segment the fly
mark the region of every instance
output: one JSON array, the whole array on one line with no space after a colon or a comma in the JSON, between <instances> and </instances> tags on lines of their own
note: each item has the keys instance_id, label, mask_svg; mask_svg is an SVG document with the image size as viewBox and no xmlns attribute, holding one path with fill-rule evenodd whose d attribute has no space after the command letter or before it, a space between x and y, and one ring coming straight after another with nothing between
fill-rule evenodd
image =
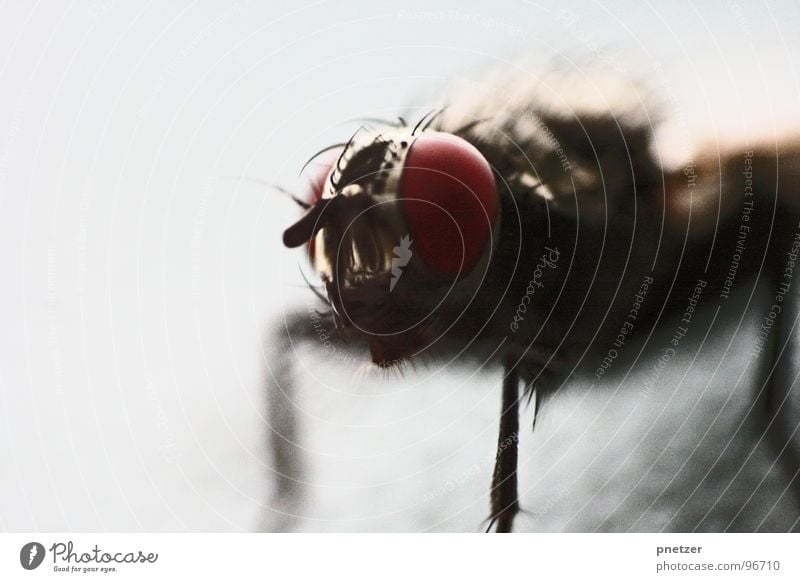
<instances>
[{"instance_id":1,"label":"fly","mask_svg":"<svg viewBox=\"0 0 800 582\"><path fill-rule=\"evenodd\" d=\"M563 106L543 97L536 85L511 79L495 84L487 96L455 99L411 125L402 120L359 131L343 145L313 184L303 216L283 233L286 247L306 246L309 259L323 284L319 295L329 309L317 315L334 324L336 343L367 346L375 366L390 367L419 359L498 368L502 373L502 401L490 503L489 529L510 533L520 508L516 489L520 399L526 399L537 413L543 401L586 365L595 370L597 361L617 365L625 358L614 347L659 326L671 313L680 314L699 279L707 288L701 302L716 301L728 287L731 257L737 256L736 282L760 276L777 286L800 218L798 201L784 194L785 184L797 188L800 155L791 153L780 159L766 149L730 153L723 159L693 163L691 173L663 170L655 160L649 116L632 101L609 108ZM777 371L764 395L758 398L766 433L791 478L800 468L785 422L771 422L777 415ZM746 248L737 250L742 230L742 178L737 165L747 154L752 165ZM303 338L297 318L287 324L286 337Z\"/></svg>"}]
</instances>

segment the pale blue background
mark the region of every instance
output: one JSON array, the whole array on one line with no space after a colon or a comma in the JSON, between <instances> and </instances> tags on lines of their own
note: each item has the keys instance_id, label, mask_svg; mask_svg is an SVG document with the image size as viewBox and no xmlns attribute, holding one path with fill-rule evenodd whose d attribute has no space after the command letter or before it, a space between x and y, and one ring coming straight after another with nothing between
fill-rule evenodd
<instances>
[{"instance_id":1,"label":"pale blue background","mask_svg":"<svg viewBox=\"0 0 800 582\"><path fill-rule=\"evenodd\" d=\"M693 147L766 139L799 130L800 6L795 2L394 2L66 2L50 1L0 4L0 398L0 530L250 530L269 526L270 459L265 444L263 385L265 328L288 307L306 300L296 265L303 258L280 247L280 233L297 213L291 203L256 183L226 178L241 176L302 189L296 173L308 154L353 132L352 118L424 110L449 81L528 56L545 65L561 54L584 65L601 58L623 63L634 76L657 81L676 120L659 135L667 160L679 161ZM313 488L298 530L475 530L485 514L499 396L494 377L421 372L401 382L375 383L372 371L354 381L352 367L340 373L311 353L300 394ZM526 436L522 488L534 487L534 477L550 465L570 476L539 483L527 506L549 509L528 529L560 529L574 511L593 512L589 485L620 467L639 478L647 453L619 454L662 409L650 403L651 417L612 415L578 395L551 418L569 420L551 446ZM593 420L599 421L571 458L557 455ZM662 436L678 432L675 411L663 415ZM602 467L588 465L602 448L609 455ZM638 402L624 397L612 410L627 410ZM604 506L609 510L628 492L624 488ZM454 491L430 496L452 480ZM575 477L588 467L595 480ZM622 445L611 438L622 425ZM691 407L688 395L674 406Z\"/></svg>"}]
</instances>

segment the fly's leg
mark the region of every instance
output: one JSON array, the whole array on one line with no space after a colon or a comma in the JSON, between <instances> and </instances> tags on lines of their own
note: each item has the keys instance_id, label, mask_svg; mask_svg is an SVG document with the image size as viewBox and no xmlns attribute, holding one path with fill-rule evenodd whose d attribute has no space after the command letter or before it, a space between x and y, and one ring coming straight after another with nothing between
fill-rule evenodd
<instances>
[{"instance_id":1,"label":"fly's leg","mask_svg":"<svg viewBox=\"0 0 800 582\"><path fill-rule=\"evenodd\" d=\"M273 513L264 528L270 531L289 531L301 499L301 488L299 484L303 473L302 462L298 440L299 433L297 416L293 399L297 397L294 387L293 342L302 341L306 322L303 314L296 313L290 315L268 334L267 349L271 350L267 355L266 394L267 442L272 458L272 476L274 488L269 505Z\"/></svg>"},{"instance_id":2,"label":"fly's leg","mask_svg":"<svg viewBox=\"0 0 800 582\"><path fill-rule=\"evenodd\" d=\"M491 513L487 533L496 525L495 531L499 533L507 533L512 530L514 518L521 511L518 498L518 484L519 407L520 399L524 397L529 405L533 405L533 420L531 430L535 429L543 398L553 390L563 378L562 373L565 367L565 361L560 357L555 357L551 348L543 344L530 345L521 357L510 357L505 361L500 424L495 466L493 475L491 497ZM520 384L524 380L525 388L520 395Z\"/></svg>"},{"instance_id":3,"label":"fly's leg","mask_svg":"<svg viewBox=\"0 0 800 582\"><path fill-rule=\"evenodd\" d=\"M297 406L298 393L296 383L296 362L298 347L323 344L325 349L334 349L344 352L352 347L335 329L333 318L312 308L305 311L300 310L287 314L279 324L267 333L265 353L267 360L266 385L266 401L267 443L272 458L271 477L274 484L271 498L268 504L270 512L262 528L269 531L286 531L291 529L303 501L304 452L301 444L302 436L301 421Z\"/></svg>"},{"instance_id":4,"label":"fly's leg","mask_svg":"<svg viewBox=\"0 0 800 582\"><path fill-rule=\"evenodd\" d=\"M778 468L782 470L787 481L787 491L796 501L800 503L800 452L797 445L800 432L800 420L792 418L792 392L797 389L797 366L792 363L792 338L787 328L791 328L797 315L797 297L791 297L783 306L784 311L775 321L771 343L770 357L767 362L769 373L762 391L757 400L757 412L761 417L763 424L759 429L775 459Z\"/></svg>"},{"instance_id":5,"label":"fly's leg","mask_svg":"<svg viewBox=\"0 0 800 582\"><path fill-rule=\"evenodd\" d=\"M519 511L517 476L519 429L519 376L516 368L507 362L504 368L504 376L502 394L502 403L497 451L491 491L491 518L487 531L496 525L496 533L508 533L512 530L514 518Z\"/></svg>"}]
</instances>

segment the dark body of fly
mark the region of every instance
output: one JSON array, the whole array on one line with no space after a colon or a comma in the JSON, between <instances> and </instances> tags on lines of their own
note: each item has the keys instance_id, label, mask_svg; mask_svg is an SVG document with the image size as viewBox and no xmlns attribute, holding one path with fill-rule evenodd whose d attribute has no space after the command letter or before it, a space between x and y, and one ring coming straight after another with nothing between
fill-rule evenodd
<instances>
[{"instance_id":1,"label":"dark body of fly","mask_svg":"<svg viewBox=\"0 0 800 582\"><path fill-rule=\"evenodd\" d=\"M448 106L427 116L415 127L406 127L403 121L375 129L345 144L313 196L307 214L284 234L288 247L314 240L311 257L325 284L325 298L341 344L368 347L375 365L390 366L412 358L503 370L503 402L490 514L497 531L510 531L517 511L516 466L519 399L528 395L536 405L584 367L593 368L629 318L632 299L647 281L647 297L638 307L631 335L644 341L651 330L683 309L699 283L703 288L702 301L722 301L732 286L766 280L776 290L798 230L798 192L800 157L796 150L769 151L753 148L696 160L675 173L662 170L652 143L652 128L646 111L635 98L606 105L564 105L531 86L508 80L492 85L490 95L451 100ZM770 385L759 398L764 429L792 479L800 465L790 446L792 427L776 419L775 388ZM453 135L474 147L491 170L493 192L487 193L469 152L464 160L451 143L419 136ZM447 239L447 221L453 221L462 246L458 273L447 263L454 243ZM454 179L450 198L429 190L430 179L445 173ZM309 334L301 315L282 331L283 342ZM397 247L405 235L411 242L408 265L399 278ZM285 410L278 414L273 430L293 431ZM439 229L435 217L414 214L442 208L447 216ZM293 462L284 458L285 494L289 494ZM285 362L278 368L277 383L290 381ZM452 197L471 205L462 217ZM468 229L485 230L474 241ZM288 403L279 398L272 407L285 407Z\"/></svg>"}]
</instances>

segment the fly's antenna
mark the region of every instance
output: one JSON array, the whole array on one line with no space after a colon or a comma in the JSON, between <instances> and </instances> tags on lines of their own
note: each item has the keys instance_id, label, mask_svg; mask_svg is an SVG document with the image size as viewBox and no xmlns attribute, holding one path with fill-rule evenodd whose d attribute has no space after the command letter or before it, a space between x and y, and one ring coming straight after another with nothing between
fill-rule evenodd
<instances>
[{"instance_id":1,"label":"fly's antenna","mask_svg":"<svg viewBox=\"0 0 800 582\"><path fill-rule=\"evenodd\" d=\"M324 153L340 147L346 147L349 142L340 142L342 143L333 144L322 149L318 151L314 154L304 163L299 172L298 175L302 175L303 172L311 162Z\"/></svg>"},{"instance_id":2,"label":"fly's antenna","mask_svg":"<svg viewBox=\"0 0 800 582\"><path fill-rule=\"evenodd\" d=\"M412 130L411 134L412 136L416 134L416 132L429 116L433 114L436 110L435 109L427 112L416 124Z\"/></svg>"},{"instance_id":3,"label":"fly's antenna","mask_svg":"<svg viewBox=\"0 0 800 582\"><path fill-rule=\"evenodd\" d=\"M397 116L396 119L388 119L377 117L359 117L350 119L347 121L354 121L364 123L377 123L388 126L397 127L404 127L407 125L405 120L402 116Z\"/></svg>"},{"instance_id":4,"label":"fly's antenna","mask_svg":"<svg viewBox=\"0 0 800 582\"><path fill-rule=\"evenodd\" d=\"M434 109L426 113L417 123L412 130L411 135L415 135L418 130L424 131L429 128L435 119L439 116L446 110L447 106L438 109Z\"/></svg>"},{"instance_id":5,"label":"fly's antenna","mask_svg":"<svg viewBox=\"0 0 800 582\"><path fill-rule=\"evenodd\" d=\"M447 108L447 106L444 106L434 113L422 127L422 131L427 130L432 124Z\"/></svg>"}]
</instances>

